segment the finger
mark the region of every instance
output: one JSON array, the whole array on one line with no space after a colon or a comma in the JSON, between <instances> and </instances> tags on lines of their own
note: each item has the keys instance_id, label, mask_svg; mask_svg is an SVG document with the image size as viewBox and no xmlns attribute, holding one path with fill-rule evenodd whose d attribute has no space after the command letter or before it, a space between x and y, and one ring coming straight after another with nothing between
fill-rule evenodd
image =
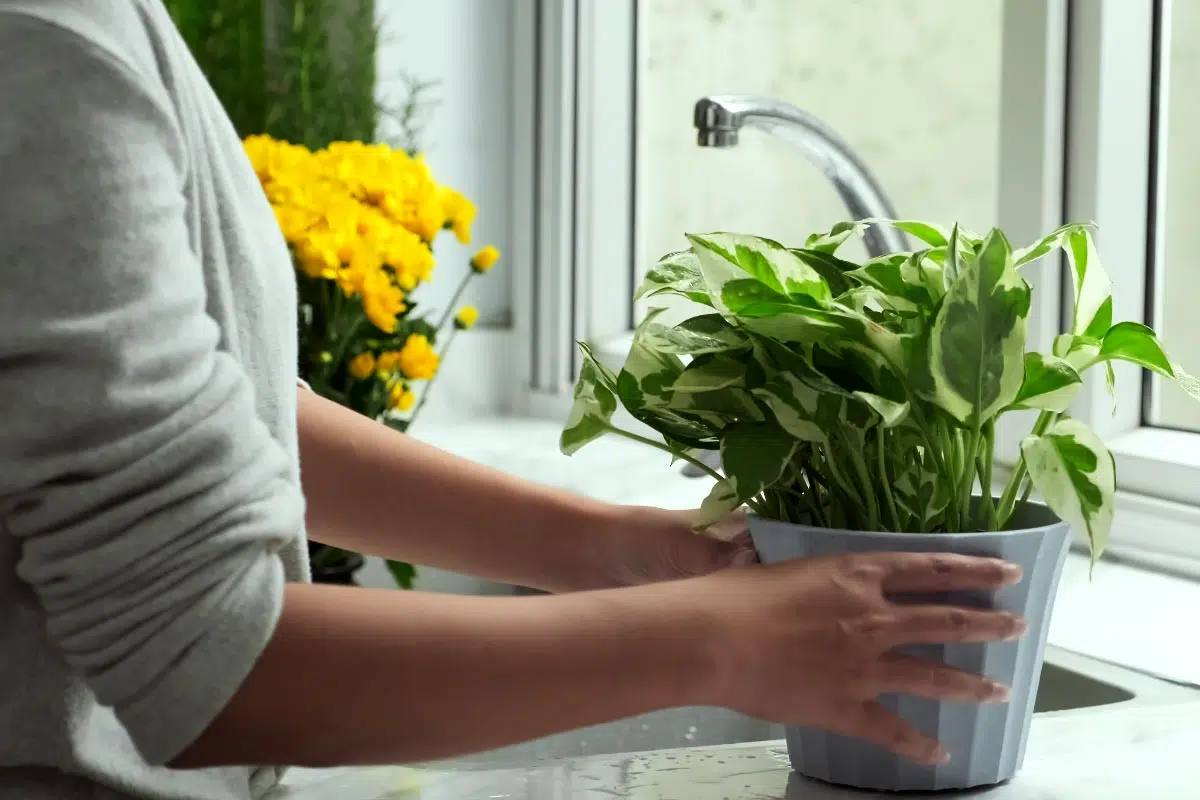
<instances>
[{"instance_id":1,"label":"finger","mask_svg":"<svg viewBox=\"0 0 1200 800\"><path fill-rule=\"evenodd\" d=\"M868 701L861 706L857 712L842 719L833 732L861 739L878 745L904 758L923 765L940 765L948 762L948 755L935 739L924 734L885 708L878 701Z\"/></svg>"},{"instance_id":2,"label":"finger","mask_svg":"<svg viewBox=\"0 0 1200 800\"><path fill-rule=\"evenodd\" d=\"M744 509L737 509L705 530L705 534L711 537L726 541L750 541L750 536L746 514Z\"/></svg>"},{"instance_id":3,"label":"finger","mask_svg":"<svg viewBox=\"0 0 1200 800\"><path fill-rule=\"evenodd\" d=\"M984 703L1000 703L1008 700L1009 692L1007 687L983 676L974 674L934 661L915 658L890 651L881 658L868 690L882 694L905 694L941 700Z\"/></svg>"},{"instance_id":4,"label":"finger","mask_svg":"<svg viewBox=\"0 0 1200 800\"><path fill-rule=\"evenodd\" d=\"M879 556L882 560L881 588L885 594L929 593L969 590L995 590L1021 581L1022 572L1019 566L997 559L938 553L896 553Z\"/></svg>"},{"instance_id":5,"label":"finger","mask_svg":"<svg viewBox=\"0 0 1200 800\"><path fill-rule=\"evenodd\" d=\"M904 644L967 642L993 642L1014 640L1024 633L1026 626L1025 620L1017 615L1000 611L988 611L938 605L896 606L886 611L849 622L851 635L857 634L874 645L889 650Z\"/></svg>"}]
</instances>

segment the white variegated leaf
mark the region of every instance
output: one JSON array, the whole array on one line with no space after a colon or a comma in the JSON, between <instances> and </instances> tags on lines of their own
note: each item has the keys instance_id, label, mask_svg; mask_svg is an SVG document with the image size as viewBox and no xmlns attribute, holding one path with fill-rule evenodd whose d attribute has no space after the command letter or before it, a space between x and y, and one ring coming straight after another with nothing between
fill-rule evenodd
<instances>
[{"instance_id":1,"label":"white variegated leaf","mask_svg":"<svg viewBox=\"0 0 1200 800\"><path fill-rule=\"evenodd\" d=\"M560 438L560 450L567 455L571 455L590 442L611 431L611 419L617 408L617 379L607 368L596 359L588 346L581 343L580 347L583 357L580 373L574 392L574 401Z\"/></svg>"},{"instance_id":2,"label":"white variegated leaf","mask_svg":"<svg viewBox=\"0 0 1200 800\"><path fill-rule=\"evenodd\" d=\"M1025 354L1025 375L1019 394L1012 404L1011 409L1042 409L1061 412L1066 410L1082 386L1082 379L1078 371L1065 359L1034 352Z\"/></svg>"},{"instance_id":3,"label":"white variegated leaf","mask_svg":"<svg viewBox=\"0 0 1200 800\"><path fill-rule=\"evenodd\" d=\"M979 425L1010 405L1019 393L1024 374L1024 349L1031 290L1016 272L1008 244L1002 233L994 230L986 239L978 256L964 261L958 275L950 287L932 327L929 365L934 387L933 400L963 424Z\"/></svg>"},{"instance_id":4,"label":"white variegated leaf","mask_svg":"<svg viewBox=\"0 0 1200 800\"><path fill-rule=\"evenodd\" d=\"M1054 423L1042 436L1030 436L1022 442L1021 449L1031 481L1050 508L1077 531L1086 534L1094 563L1105 550L1113 522L1116 486L1115 467L1112 455L1097 435L1083 423L1072 419L1064 419Z\"/></svg>"}]
</instances>

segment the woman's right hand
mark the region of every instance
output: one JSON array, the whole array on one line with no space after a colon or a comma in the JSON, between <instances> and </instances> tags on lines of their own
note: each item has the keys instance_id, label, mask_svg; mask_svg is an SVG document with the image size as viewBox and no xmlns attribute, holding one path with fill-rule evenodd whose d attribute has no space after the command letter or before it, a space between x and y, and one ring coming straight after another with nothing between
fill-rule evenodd
<instances>
[{"instance_id":1,"label":"woman's right hand","mask_svg":"<svg viewBox=\"0 0 1200 800\"><path fill-rule=\"evenodd\" d=\"M685 605L680 612L700 616L710 633L713 704L776 722L811 726L871 741L920 764L944 763L947 756L939 743L886 710L877 700L879 695L895 693L969 702L1004 702L1008 689L985 678L933 662L902 655L894 649L907 644L1008 641L1021 636L1026 623L1013 614L930 604L894 604L887 597L966 590L993 591L1021 580L1020 568L999 560L950 555L893 553L805 559L775 564L733 568L660 587Z\"/></svg>"}]
</instances>

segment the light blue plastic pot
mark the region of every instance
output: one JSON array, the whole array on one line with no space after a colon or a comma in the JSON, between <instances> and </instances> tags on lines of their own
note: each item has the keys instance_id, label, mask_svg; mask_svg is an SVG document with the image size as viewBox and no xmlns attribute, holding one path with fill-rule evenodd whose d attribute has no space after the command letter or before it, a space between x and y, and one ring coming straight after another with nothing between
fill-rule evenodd
<instances>
[{"instance_id":1,"label":"light blue plastic pot","mask_svg":"<svg viewBox=\"0 0 1200 800\"><path fill-rule=\"evenodd\" d=\"M1011 529L1001 532L949 534L901 534L827 529L750 517L750 530L763 562L864 552L937 552L997 557L1022 566L1025 578L1017 585L992 594L952 593L922 599L1023 614L1028 624L1027 634L1015 642L908 646L903 652L989 677L1011 687L1011 701L998 706L942 701L886 694L880 702L914 726L938 739L950 751L951 761L945 766L927 767L908 762L871 743L798 725L785 728L791 765L800 775L835 784L879 791L933 791L963 789L1000 783L1013 777L1022 764L1038 687L1054 600L1070 542L1070 527L1042 505L1027 504L1014 518Z\"/></svg>"}]
</instances>

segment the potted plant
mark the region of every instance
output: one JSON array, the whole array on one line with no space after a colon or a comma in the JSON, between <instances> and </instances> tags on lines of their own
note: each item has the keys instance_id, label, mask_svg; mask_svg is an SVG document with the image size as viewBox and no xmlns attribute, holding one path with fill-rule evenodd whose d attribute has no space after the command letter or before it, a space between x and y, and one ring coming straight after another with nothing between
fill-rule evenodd
<instances>
[{"instance_id":1,"label":"potted plant","mask_svg":"<svg viewBox=\"0 0 1200 800\"><path fill-rule=\"evenodd\" d=\"M1087 370L1125 360L1177 380L1196 397L1198 382L1170 361L1151 329L1136 322L1113 322L1110 282L1099 262L1090 227L1071 224L1016 252L999 229L984 235L917 222L871 220L842 224L794 249L765 238L727 233L688 236L691 248L662 258L649 273L637 296L677 295L706 307L701 314L669 326L655 309L639 327L623 370L616 374L594 359L587 347L561 447L567 455L605 434L620 435L658 448L710 474L717 483L703 505L703 526L745 504L756 546L765 562L860 551L930 551L997 556L1021 565L1024 582L991 596L948 595L937 600L1013 611L1028 618L1028 634L1016 642L918 647L918 654L1010 684L1011 702L996 707L905 697L882 697L885 705L921 729L948 739L951 763L934 768L909 764L871 744L802 727L787 728L789 754L796 772L825 781L875 790L955 790L1005 781L1019 769L1033 709L1054 597L1073 530L1088 538L1093 560L1103 551L1114 515L1114 459L1096 434L1066 411ZM1074 276L1073 314L1049 354L1025 351L1031 292L1021 269L1061 248ZM998 417L1025 408L1038 415L1002 490L993 492L993 450ZM836 255L840 245L875 224L892 224L921 242L921 248L853 263ZM662 439L619 428L612 419L619 405ZM720 473L696 456L705 451L720 451ZM1045 504L1029 499L1035 489Z\"/></svg>"}]
</instances>

